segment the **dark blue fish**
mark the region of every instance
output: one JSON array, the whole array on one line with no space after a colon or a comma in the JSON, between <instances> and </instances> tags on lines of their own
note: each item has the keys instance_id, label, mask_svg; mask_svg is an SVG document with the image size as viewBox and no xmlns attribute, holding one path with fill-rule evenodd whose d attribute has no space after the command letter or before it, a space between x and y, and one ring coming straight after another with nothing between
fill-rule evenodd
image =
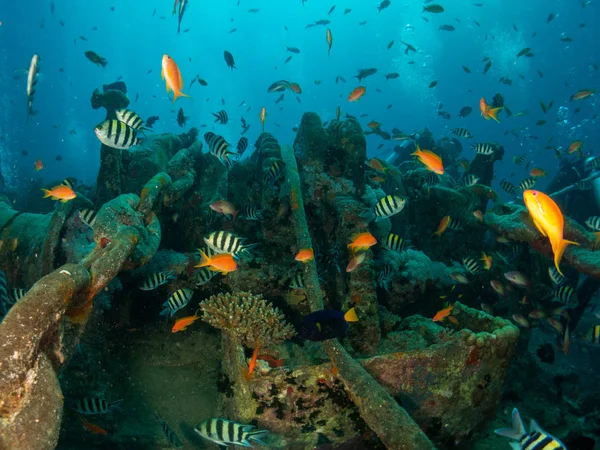
<instances>
[{"instance_id":1,"label":"dark blue fish","mask_svg":"<svg viewBox=\"0 0 600 450\"><path fill-rule=\"evenodd\" d=\"M300 335L305 339L313 341L322 341L335 338L341 338L345 337L348 326L348 322L354 322L358 320L355 310L356 309L352 308L345 314L336 310L321 310L310 314L304 318Z\"/></svg>"}]
</instances>

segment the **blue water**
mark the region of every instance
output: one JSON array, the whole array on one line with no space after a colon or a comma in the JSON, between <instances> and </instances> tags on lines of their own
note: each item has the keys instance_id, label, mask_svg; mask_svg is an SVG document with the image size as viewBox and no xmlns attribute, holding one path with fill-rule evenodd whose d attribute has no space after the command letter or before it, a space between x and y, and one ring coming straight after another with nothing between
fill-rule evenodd
<instances>
[{"instance_id":1,"label":"blue water","mask_svg":"<svg viewBox=\"0 0 600 450\"><path fill-rule=\"evenodd\" d=\"M316 111L324 121L332 118L339 104L344 114L366 115L360 122L379 121L385 131L396 127L408 133L427 127L439 138L457 125L468 128L478 141L498 141L506 147L508 157L498 167L497 180L514 172L511 156L524 153L551 174L557 163L553 151L544 148L552 136L552 145L567 147L575 138L585 141L587 150L593 150L598 139L597 97L573 104L568 98L579 89L598 87L600 72L591 65L599 63L596 42L600 42L599 7L593 2L584 8L580 2L481 0L484 7L475 7L471 1L443 2L444 14L422 14L421 3L395 1L378 15L377 1L338 1L332 15L327 14L333 2L310 0L303 6L301 1L191 1L182 23L182 34L177 34L177 16L171 16L173 1L87 2L57 1L53 15L48 1L1 2L0 11L2 48L0 74L3 96L0 117L2 157L17 171L11 179L19 183L34 176L49 180L75 176L87 183L94 183L99 165L99 145L92 128L104 118L104 111L90 109L91 91L122 77L127 84L132 108L144 118L160 115L155 132L181 132L175 120L177 109L183 107L190 126L213 125L212 113L226 108L231 122L219 130L230 143L238 141L242 114L251 125L248 136L252 144L260 131L259 111L264 105L268 112L266 128L282 142L291 142L303 111ZM161 57L166 52L179 64L187 88L196 74L208 81L208 88L195 84L190 93L195 100L180 99L173 112L160 76ZM27 123L26 119L25 76L13 80L14 73L27 67L34 52L43 59L34 107L39 113ZM483 120L478 113L479 97L490 99L498 91L514 114L525 109L529 114L519 118L502 118L502 124ZM279 94L267 94L267 86L280 78L298 82L303 90L300 104L288 90L283 103L273 104ZM376 67L380 72L364 81L368 94L355 104L345 100L358 81L353 77L360 68ZM395 143L369 136L369 155L387 155ZM84 51L91 49L109 61L105 70L84 58ZM222 58L225 49L235 56L237 70L230 70ZM473 113L464 120L455 117L462 105L473 106ZM326 29L330 27L334 39L331 57L327 57ZM516 59L516 53L524 47L531 47L535 57ZM544 116L538 101L555 101L552 110ZM305 29L306 25L320 19L330 19L332 24ZM439 102L454 118L445 120L437 115ZM419 52L405 55L402 40L415 46ZM32 166L37 158L42 159L46 170L35 173ZM491 57L492 68L483 76L483 56ZM400 72L400 78L385 82L385 73ZM455 32L437 30L444 23L457 27ZM512 78L512 87L498 83L499 77ZM286 52L286 46L299 47L300 55ZM334 83L337 75L343 76L349 83ZM546 22L549 12L558 15L550 24ZM520 137L503 134L518 128ZM439 80L437 88L427 88L432 80ZM562 43L561 32L574 40ZM545 126L534 125L540 119L548 120ZM582 109L578 115L571 114L577 105ZM461 66L468 66L473 72L467 75ZM385 49L392 39L396 42L390 50ZM63 155L63 161L55 161L55 155ZM512 180L518 184L524 172ZM559 116L559 107L569 109ZM260 13L247 12L256 7Z\"/></svg>"}]
</instances>

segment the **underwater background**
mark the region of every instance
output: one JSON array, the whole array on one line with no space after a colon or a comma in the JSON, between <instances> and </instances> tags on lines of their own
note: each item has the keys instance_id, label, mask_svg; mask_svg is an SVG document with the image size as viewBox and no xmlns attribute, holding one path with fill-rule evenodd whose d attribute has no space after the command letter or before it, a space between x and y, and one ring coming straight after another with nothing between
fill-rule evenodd
<instances>
[{"instance_id":1,"label":"underwater background","mask_svg":"<svg viewBox=\"0 0 600 450\"><path fill-rule=\"evenodd\" d=\"M600 448L600 312L598 308L600 207L599 9L595 1L526 1L273 0L25 1L0 3L0 286L0 429L0 449L167 448L217 448L217 444L296 449L320 448L501 449ZM127 110L140 116L140 125L127 120ZM519 411L526 426L519 430Z\"/></svg>"}]
</instances>

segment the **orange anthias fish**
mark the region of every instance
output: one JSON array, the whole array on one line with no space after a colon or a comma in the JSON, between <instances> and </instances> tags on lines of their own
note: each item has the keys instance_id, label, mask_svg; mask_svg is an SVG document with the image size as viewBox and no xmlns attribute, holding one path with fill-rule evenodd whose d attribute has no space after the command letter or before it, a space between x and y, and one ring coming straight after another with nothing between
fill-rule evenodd
<instances>
[{"instance_id":1,"label":"orange anthias fish","mask_svg":"<svg viewBox=\"0 0 600 450\"><path fill-rule=\"evenodd\" d=\"M417 156L417 157L421 163L425 165L427 169L437 174L442 175L444 174L444 169L441 157L434 153L428 150L421 150L417 143L416 151L410 155Z\"/></svg>"},{"instance_id":2,"label":"orange anthias fish","mask_svg":"<svg viewBox=\"0 0 600 450\"><path fill-rule=\"evenodd\" d=\"M547 175L545 171L544 170L540 168L535 167L530 170L530 176L535 177L535 178L542 177Z\"/></svg>"},{"instance_id":3,"label":"orange anthias fish","mask_svg":"<svg viewBox=\"0 0 600 450\"><path fill-rule=\"evenodd\" d=\"M166 87L167 93L171 91L173 92L173 100L172 104L174 105L176 101L179 97L190 97L182 92L181 92L184 86L184 82L176 62L168 55L164 53L162 61L162 66L161 75L162 79L166 81Z\"/></svg>"},{"instance_id":4,"label":"orange anthias fish","mask_svg":"<svg viewBox=\"0 0 600 450\"><path fill-rule=\"evenodd\" d=\"M482 252L482 257L481 259L484 263L484 269L486 270L490 270L492 266L492 256L488 256L485 252Z\"/></svg>"},{"instance_id":5,"label":"orange anthias fish","mask_svg":"<svg viewBox=\"0 0 600 450\"><path fill-rule=\"evenodd\" d=\"M214 255L211 257L207 256L202 250L201 253L201 260L199 264L194 267L197 268L208 267L212 271L217 271L224 274L237 270L237 264L232 255L227 253Z\"/></svg>"},{"instance_id":6,"label":"orange anthias fish","mask_svg":"<svg viewBox=\"0 0 600 450\"><path fill-rule=\"evenodd\" d=\"M388 169L380 159L373 157L375 158L371 158L368 162L369 167L370 167L379 172L386 173Z\"/></svg>"},{"instance_id":7,"label":"orange anthias fish","mask_svg":"<svg viewBox=\"0 0 600 450\"><path fill-rule=\"evenodd\" d=\"M326 40L328 44L328 56L330 56L330 52L332 47L333 37L332 39L332 34L330 29L327 29L326 34Z\"/></svg>"},{"instance_id":8,"label":"orange anthias fish","mask_svg":"<svg viewBox=\"0 0 600 450\"><path fill-rule=\"evenodd\" d=\"M252 375L256 365L256 363L258 356L258 352L260 347L260 343L257 343L257 345L253 352L251 359L249 363L249 367L248 371L245 375L245 379L248 380L252 378Z\"/></svg>"},{"instance_id":9,"label":"orange anthias fish","mask_svg":"<svg viewBox=\"0 0 600 450\"><path fill-rule=\"evenodd\" d=\"M35 171L39 171L45 168L41 160L39 159L35 161L34 168Z\"/></svg>"},{"instance_id":10,"label":"orange anthias fish","mask_svg":"<svg viewBox=\"0 0 600 450\"><path fill-rule=\"evenodd\" d=\"M289 84L289 89L293 91L293 92L297 94L301 94L302 92L302 90L299 84L294 82L293 82Z\"/></svg>"},{"instance_id":11,"label":"orange anthias fish","mask_svg":"<svg viewBox=\"0 0 600 450\"><path fill-rule=\"evenodd\" d=\"M43 189L41 190L45 193L43 198L51 197L52 200L58 200L64 203L75 198L76 198L76 193L69 187L65 185L60 185L52 188L51 190Z\"/></svg>"},{"instance_id":12,"label":"orange anthias fish","mask_svg":"<svg viewBox=\"0 0 600 450\"><path fill-rule=\"evenodd\" d=\"M347 246L354 254L358 251L362 251L366 250L377 243L377 239L369 232L360 233L352 236L352 242Z\"/></svg>"},{"instance_id":13,"label":"orange anthias fish","mask_svg":"<svg viewBox=\"0 0 600 450\"><path fill-rule=\"evenodd\" d=\"M172 328L172 333L176 333L177 332L186 330L186 328L197 320L200 319L199 310L192 316L189 316L178 319L175 323Z\"/></svg>"},{"instance_id":14,"label":"orange anthias fish","mask_svg":"<svg viewBox=\"0 0 600 450\"><path fill-rule=\"evenodd\" d=\"M570 144L570 145L568 149L568 153L571 154L573 153L578 152L580 157L582 157L582 149L584 144L583 141L577 140Z\"/></svg>"},{"instance_id":15,"label":"orange anthias fish","mask_svg":"<svg viewBox=\"0 0 600 450\"><path fill-rule=\"evenodd\" d=\"M437 231L432 234L435 236L440 236L444 233L447 228L449 223L450 223L450 216L447 216L443 217L438 226Z\"/></svg>"},{"instance_id":16,"label":"orange anthias fish","mask_svg":"<svg viewBox=\"0 0 600 450\"><path fill-rule=\"evenodd\" d=\"M267 108L263 107L262 108L259 115L262 126L262 130L264 133L264 125L266 120L267 114L266 109Z\"/></svg>"},{"instance_id":17,"label":"orange anthias fish","mask_svg":"<svg viewBox=\"0 0 600 450\"><path fill-rule=\"evenodd\" d=\"M210 208L214 211L220 214L226 215L230 215L234 218L237 216L239 211L235 209L235 207L229 202L225 200L219 200L210 204Z\"/></svg>"},{"instance_id":18,"label":"orange anthias fish","mask_svg":"<svg viewBox=\"0 0 600 450\"><path fill-rule=\"evenodd\" d=\"M362 86L358 86L351 92L348 98L348 101L353 102L359 100L362 96L366 94L366 87Z\"/></svg>"},{"instance_id":19,"label":"orange anthias fish","mask_svg":"<svg viewBox=\"0 0 600 450\"><path fill-rule=\"evenodd\" d=\"M494 108L490 108L490 107L486 102L483 96L480 100L480 107L481 115L487 120L493 119L494 120L499 123L500 123L499 119L497 117L498 112L504 108L502 107Z\"/></svg>"},{"instance_id":20,"label":"orange anthias fish","mask_svg":"<svg viewBox=\"0 0 600 450\"><path fill-rule=\"evenodd\" d=\"M449 317L452 312L454 305L451 305L437 312L433 318L432 319L433 322L443 321L445 318Z\"/></svg>"},{"instance_id":21,"label":"orange anthias fish","mask_svg":"<svg viewBox=\"0 0 600 450\"><path fill-rule=\"evenodd\" d=\"M364 253L359 253L354 255L350 260L346 270L348 273L353 271L360 267L364 261L366 256L366 253L362 252Z\"/></svg>"},{"instance_id":22,"label":"orange anthias fish","mask_svg":"<svg viewBox=\"0 0 600 450\"><path fill-rule=\"evenodd\" d=\"M295 260L301 262L306 263L311 260L314 259L314 252L312 248L308 248L304 249L301 249L295 257Z\"/></svg>"},{"instance_id":23,"label":"orange anthias fish","mask_svg":"<svg viewBox=\"0 0 600 450\"><path fill-rule=\"evenodd\" d=\"M562 275L559 266L560 261L568 244L580 245L578 243L563 239L564 223L564 218L557 204L547 195L539 191L533 190L525 190L523 193L524 203L530 214L534 224L541 234L549 238L554 255L554 263L557 270Z\"/></svg>"},{"instance_id":24,"label":"orange anthias fish","mask_svg":"<svg viewBox=\"0 0 600 450\"><path fill-rule=\"evenodd\" d=\"M105 435L107 434L107 431L97 425L91 423L86 421L80 415L79 418L81 421L85 429L89 431L94 434Z\"/></svg>"},{"instance_id":25,"label":"orange anthias fish","mask_svg":"<svg viewBox=\"0 0 600 450\"><path fill-rule=\"evenodd\" d=\"M284 359L278 359L274 357L271 355L260 355L259 354L258 359L262 360L268 363L271 368L275 368L283 366L284 362L285 362Z\"/></svg>"}]
</instances>

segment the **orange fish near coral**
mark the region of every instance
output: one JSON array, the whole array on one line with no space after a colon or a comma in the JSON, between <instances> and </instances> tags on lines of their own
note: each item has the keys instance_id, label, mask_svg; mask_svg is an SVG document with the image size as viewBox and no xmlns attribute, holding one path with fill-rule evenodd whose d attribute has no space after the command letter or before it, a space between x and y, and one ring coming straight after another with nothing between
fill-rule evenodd
<instances>
[{"instance_id":1,"label":"orange fish near coral","mask_svg":"<svg viewBox=\"0 0 600 450\"><path fill-rule=\"evenodd\" d=\"M44 166L41 160L39 159L37 160L36 160L34 165L34 169L36 172L41 170L44 169Z\"/></svg>"},{"instance_id":2,"label":"orange fish near coral","mask_svg":"<svg viewBox=\"0 0 600 450\"><path fill-rule=\"evenodd\" d=\"M488 256L485 252L482 252L482 257L481 259L484 263L484 269L486 270L490 270L492 266L492 256Z\"/></svg>"},{"instance_id":3,"label":"orange fish near coral","mask_svg":"<svg viewBox=\"0 0 600 450\"><path fill-rule=\"evenodd\" d=\"M560 261L568 244L580 245L578 243L563 239L564 223L564 219L559 207L549 196L539 191L533 190L525 190L523 193L524 203L530 214L534 224L541 234L549 238L554 255L554 263L557 270L562 275L559 266Z\"/></svg>"},{"instance_id":4,"label":"orange fish near coral","mask_svg":"<svg viewBox=\"0 0 600 450\"><path fill-rule=\"evenodd\" d=\"M219 200L210 204L210 208L214 211L220 214L225 215L230 215L234 218L236 217L239 211L235 209L235 207L229 202L225 200Z\"/></svg>"},{"instance_id":5,"label":"orange fish near coral","mask_svg":"<svg viewBox=\"0 0 600 450\"><path fill-rule=\"evenodd\" d=\"M102 435L106 435L107 431L97 425L91 423L86 421L80 415L79 418L81 421L85 429L89 431L94 434Z\"/></svg>"},{"instance_id":6,"label":"orange fish near coral","mask_svg":"<svg viewBox=\"0 0 600 450\"><path fill-rule=\"evenodd\" d=\"M569 148L568 149L568 153L571 154L577 152L578 152L580 158L581 156L582 158L582 149L584 144L583 141L577 140L570 144Z\"/></svg>"},{"instance_id":7,"label":"orange fish near coral","mask_svg":"<svg viewBox=\"0 0 600 450\"><path fill-rule=\"evenodd\" d=\"M497 117L499 111L503 109L503 107L491 108L490 107L486 102L483 96L480 100L480 111L482 116L487 120L493 119L494 120L499 123L500 123L499 119Z\"/></svg>"},{"instance_id":8,"label":"orange fish near coral","mask_svg":"<svg viewBox=\"0 0 600 450\"><path fill-rule=\"evenodd\" d=\"M366 87L362 86L360 86L356 88L349 94L348 101L353 102L358 100L363 96L366 94Z\"/></svg>"},{"instance_id":9,"label":"orange fish near coral","mask_svg":"<svg viewBox=\"0 0 600 450\"><path fill-rule=\"evenodd\" d=\"M232 255L227 253L214 255L211 257L207 256L203 251L200 252L201 260L199 264L194 267L197 268L208 267L212 271L217 271L224 274L237 270L237 264Z\"/></svg>"},{"instance_id":10,"label":"orange fish near coral","mask_svg":"<svg viewBox=\"0 0 600 450\"><path fill-rule=\"evenodd\" d=\"M438 226L437 231L432 234L435 236L440 236L444 233L448 226L450 222L450 216L446 216L444 217L443 217Z\"/></svg>"},{"instance_id":11,"label":"orange fish near coral","mask_svg":"<svg viewBox=\"0 0 600 450\"><path fill-rule=\"evenodd\" d=\"M186 328L197 320L200 319L199 310L192 316L189 316L178 319L175 323L172 328L172 333L176 333L177 332L186 330Z\"/></svg>"},{"instance_id":12,"label":"orange fish near coral","mask_svg":"<svg viewBox=\"0 0 600 450\"><path fill-rule=\"evenodd\" d=\"M249 363L249 367L248 371L245 375L246 380L252 379L251 378L256 365L256 363L258 356L258 352L260 347L260 343L257 343L257 345L253 352L251 359Z\"/></svg>"},{"instance_id":13,"label":"orange fish near coral","mask_svg":"<svg viewBox=\"0 0 600 450\"><path fill-rule=\"evenodd\" d=\"M540 168L535 167L531 169L529 175L535 178L543 177L547 175L545 171L544 170Z\"/></svg>"},{"instance_id":14,"label":"orange fish near coral","mask_svg":"<svg viewBox=\"0 0 600 450\"><path fill-rule=\"evenodd\" d=\"M184 82L176 62L168 55L163 54L161 76L164 81L165 79L167 93L172 90L173 94L173 100L172 104L174 105L176 100L180 97L190 97L182 92L181 91L184 86Z\"/></svg>"},{"instance_id":15,"label":"orange fish near coral","mask_svg":"<svg viewBox=\"0 0 600 450\"><path fill-rule=\"evenodd\" d=\"M76 198L76 193L69 187L65 185L60 185L52 188L51 190L43 189L41 190L45 193L43 198L51 197L52 200L58 200L64 203L75 198Z\"/></svg>"},{"instance_id":16,"label":"orange fish near coral","mask_svg":"<svg viewBox=\"0 0 600 450\"><path fill-rule=\"evenodd\" d=\"M434 153L428 150L421 150L417 143L416 151L410 155L417 156L417 157L421 163L425 165L427 169L437 174L442 175L444 174L444 169L441 157Z\"/></svg>"},{"instance_id":17,"label":"orange fish near coral","mask_svg":"<svg viewBox=\"0 0 600 450\"><path fill-rule=\"evenodd\" d=\"M312 248L309 248L305 249L301 249L295 257L295 260L301 262L306 263L311 260L314 259L314 252Z\"/></svg>"},{"instance_id":18,"label":"orange fish near coral","mask_svg":"<svg viewBox=\"0 0 600 450\"><path fill-rule=\"evenodd\" d=\"M388 169L380 159L374 157L369 160L368 161L368 166L379 172L386 173Z\"/></svg>"},{"instance_id":19,"label":"orange fish near coral","mask_svg":"<svg viewBox=\"0 0 600 450\"><path fill-rule=\"evenodd\" d=\"M355 270L362 265L366 256L366 253L362 252L364 253L359 253L354 255L349 262L349 263L346 269L346 272L351 272Z\"/></svg>"},{"instance_id":20,"label":"orange fish near coral","mask_svg":"<svg viewBox=\"0 0 600 450\"><path fill-rule=\"evenodd\" d=\"M284 359L279 359L275 358L271 355L260 355L259 354L258 359L262 360L268 363L271 368L275 368L283 366L284 362Z\"/></svg>"},{"instance_id":21,"label":"orange fish near coral","mask_svg":"<svg viewBox=\"0 0 600 450\"><path fill-rule=\"evenodd\" d=\"M451 305L437 312L433 318L432 319L433 322L443 321L445 318L449 317L452 312L454 305Z\"/></svg>"},{"instance_id":22,"label":"orange fish near coral","mask_svg":"<svg viewBox=\"0 0 600 450\"><path fill-rule=\"evenodd\" d=\"M377 243L376 238L372 234L368 232L363 232L365 233L360 233L352 236L352 243L348 244L348 248L354 253L360 251L364 251Z\"/></svg>"}]
</instances>

